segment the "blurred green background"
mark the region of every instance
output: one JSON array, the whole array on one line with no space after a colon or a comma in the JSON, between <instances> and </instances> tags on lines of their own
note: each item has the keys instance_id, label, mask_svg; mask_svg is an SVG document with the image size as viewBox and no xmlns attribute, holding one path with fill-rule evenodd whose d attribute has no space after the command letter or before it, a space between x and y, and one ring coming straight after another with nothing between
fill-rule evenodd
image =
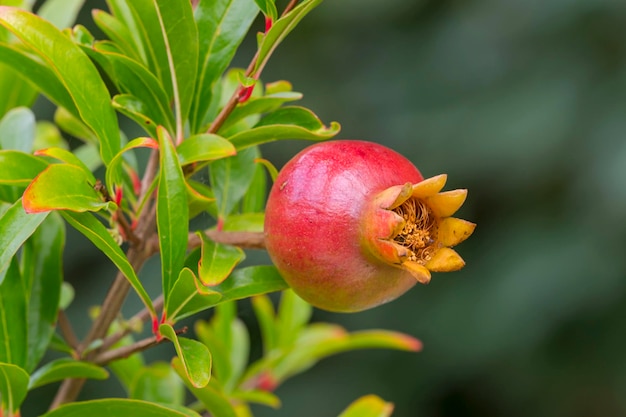
<instances>
[{"instance_id":1,"label":"blurred green background","mask_svg":"<svg viewBox=\"0 0 626 417\"><path fill-rule=\"evenodd\" d=\"M420 354L386 351L360 351L331 358L276 390L283 402L281 410L255 409L256 417L335 417L347 404L361 395L375 393L396 404L394 417L467 417L482 416L585 417L626 416L626 185L626 3L622 0L326 0L285 42L262 75L265 81L288 79L305 97L303 102L327 122L337 119L343 126L340 138L357 138L384 143L409 157L426 176L449 173L448 188L469 188L469 199L458 215L479 224L474 236L457 248L468 264L460 273L435 274L430 285L417 287L395 302L364 313L345 315L315 311L314 320L334 321L351 329L386 328L405 332L421 339L425 347ZM70 312L76 325L87 326L86 308L101 301L114 269L84 240L71 232L65 267L78 294ZM264 145L263 154L279 167L307 143L300 142ZM116 395L122 391L113 380L103 392L101 383L87 385L85 396ZM158 282L158 262L147 266L143 276ZM239 308L244 319L254 327L252 310L245 301ZM251 41L237 58L243 67L253 54ZM174 352L161 346L147 356L168 358ZM263 253L252 254L251 262L269 262ZM40 102L41 118L49 117L49 110ZM104 7L101 1L89 1L86 7ZM88 11L81 21L93 29ZM32 411L43 403L31 400ZM53 392L40 389L41 399ZM132 298L128 313L137 309Z\"/></svg>"}]
</instances>

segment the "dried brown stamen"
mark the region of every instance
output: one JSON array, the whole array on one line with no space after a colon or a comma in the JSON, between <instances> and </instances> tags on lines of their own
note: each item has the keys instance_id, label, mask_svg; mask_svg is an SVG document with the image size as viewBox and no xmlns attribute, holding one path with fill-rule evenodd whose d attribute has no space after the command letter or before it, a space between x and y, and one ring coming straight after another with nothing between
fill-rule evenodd
<instances>
[{"instance_id":1,"label":"dried brown stamen","mask_svg":"<svg viewBox=\"0 0 626 417\"><path fill-rule=\"evenodd\" d=\"M435 250L438 226L436 217L430 209L422 200L415 198L410 198L393 210L405 220L405 225L394 239L398 243L412 251L407 260L416 262L423 265L430 260Z\"/></svg>"}]
</instances>

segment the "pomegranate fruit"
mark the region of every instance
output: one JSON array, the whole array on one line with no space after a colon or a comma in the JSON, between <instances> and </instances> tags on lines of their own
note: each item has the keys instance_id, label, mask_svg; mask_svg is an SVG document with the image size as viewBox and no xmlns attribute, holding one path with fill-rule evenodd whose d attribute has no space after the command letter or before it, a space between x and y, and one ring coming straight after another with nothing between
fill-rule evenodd
<instances>
[{"instance_id":1,"label":"pomegranate fruit","mask_svg":"<svg viewBox=\"0 0 626 417\"><path fill-rule=\"evenodd\" d=\"M424 180L417 168L407 159L393 150L376 143L352 140L341 140L320 143L306 148L289 161L280 172L271 190L266 207L265 238L267 251L280 273L297 294L314 306L331 311L350 312L368 309L397 298L418 282L427 284L431 278L430 271L439 272L458 270L464 266L464 261L451 247L466 239L474 230L475 224L451 216L465 201L467 190L440 191L445 184L446 176L440 175Z\"/></svg>"}]
</instances>

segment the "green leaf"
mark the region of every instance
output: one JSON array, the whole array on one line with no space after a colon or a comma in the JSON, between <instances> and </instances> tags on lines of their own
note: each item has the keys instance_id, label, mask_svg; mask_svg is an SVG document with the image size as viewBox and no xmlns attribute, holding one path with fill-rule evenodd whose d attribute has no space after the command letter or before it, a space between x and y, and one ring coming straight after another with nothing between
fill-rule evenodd
<instances>
[{"instance_id":1,"label":"green leaf","mask_svg":"<svg viewBox=\"0 0 626 417\"><path fill-rule=\"evenodd\" d=\"M0 363L0 397L2 406L0 410L8 410L11 414L18 411L21 404L26 397L28 382L28 375L24 370L17 366L12 364Z\"/></svg>"},{"instance_id":2,"label":"green leaf","mask_svg":"<svg viewBox=\"0 0 626 417\"><path fill-rule=\"evenodd\" d=\"M188 217L187 196L184 178L175 150L168 132L159 126L158 133L160 152L160 162L161 172L159 177L157 201L157 222L162 270L163 294L168 295L183 266L187 247L189 224Z\"/></svg>"},{"instance_id":3,"label":"green leaf","mask_svg":"<svg viewBox=\"0 0 626 417\"><path fill-rule=\"evenodd\" d=\"M215 160L235 155L236 151L233 145L227 140L217 135L211 134L198 134L185 139L177 148L177 150L181 165L189 164L195 162Z\"/></svg>"},{"instance_id":4,"label":"green leaf","mask_svg":"<svg viewBox=\"0 0 626 417\"><path fill-rule=\"evenodd\" d=\"M35 134L35 116L29 108L19 107L9 111L0 121L0 149L22 151L28 153L32 151Z\"/></svg>"},{"instance_id":5,"label":"green leaf","mask_svg":"<svg viewBox=\"0 0 626 417\"><path fill-rule=\"evenodd\" d=\"M92 15L94 22L120 49L126 56L135 60L140 60L140 56L133 41L133 35L127 26L117 18L101 10L93 10Z\"/></svg>"},{"instance_id":6,"label":"green leaf","mask_svg":"<svg viewBox=\"0 0 626 417\"><path fill-rule=\"evenodd\" d=\"M123 178L123 172L124 154L130 150L140 148L147 148L158 149L158 144L154 139L146 137L141 137L132 140L122 148L118 154L112 159L106 173L106 182L109 187L113 187L115 185L122 185L124 181Z\"/></svg>"},{"instance_id":7,"label":"green leaf","mask_svg":"<svg viewBox=\"0 0 626 417\"><path fill-rule=\"evenodd\" d=\"M52 69L65 86L72 97L77 109L85 123L93 129L100 141L100 150L103 161L107 164L120 149L120 139L116 117L110 103L110 99L107 89L96 68L79 47L50 23L28 12L8 7L0 7L0 23L12 32L41 57Z\"/></svg>"},{"instance_id":8,"label":"green leaf","mask_svg":"<svg viewBox=\"0 0 626 417\"><path fill-rule=\"evenodd\" d=\"M92 363L79 361L68 358L61 358L48 363L40 368L30 376L29 390L48 384L70 378L79 378L103 380L108 378L109 374L105 369Z\"/></svg>"},{"instance_id":9,"label":"green leaf","mask_svg":"<svg viewBox=\"0 0 626 417\"><path fill-rule=\"evenodd\" d=\"M270 266L262 265L236 269L224 282L217 286L211 288L211 290L221 293L223 297L221 302L246 298L256 295L283 290L289 288L288 284L284 281L274 266Z\"/></svg>"},{"instance_id":10,"label":"green leaf","mask_svg":"<svg viewBox=\"0 0 626 417\"><path fill-rule=\"evenodd\" d=\"M259 295L251 298L252 306L258 321L261 333L263 345L263 351L265 355L269 354L277 345L277 333L274 307L270 299L267 295Z\"/></svg>"},{"instance_id":11,"label":"green leaf","mask_svg":"<svg viewBox=\"0 0 626 417\"><path fill-rule=\"evenodd\" d=\"M198 75L190 116L190 125L192 133L199 132L212 118L211 110L216 108L219 95L217 83L233 58L238 47L247 33L258 12L253 0L201 0L195 10L195 18L197 23L199 44Z\"/></svg>"},{"instance_id":12,"label":"green leaf","mask_svg":"<svg viewBox=\"0 0 626 417\"><path fill-rule=\"evenodd\" d=\"M5 150L0 150L0 166L4 167L0 171L0 184L4 184L20 186L26 186L30 184L34 178L49 165L42 159L35 156L17 151Z\"/></svg>"},{"instance_id":13,"label":"green leaf","mask_svg":"<svg viewBox=\"0 0 626 417\"><path fill-rule=\"evenodd\" d=\"M43 415L40 417L83 417L87 416L92 417L129 416L154 417L201 417L197 413L179 406L159 404L137 400L125 399L101 399L67 404Z\"/></svg>"},{"instance_id":14,"label":"green leaf","mask_svg":"<svg viewBox=\"0 0 626 417\"><path fill-rule=\"evenodd\" d=\"M96 48L95 53L100 54L102 59L106 59L110 65L109 75L118 88L121 93L129 94L134 97L143 104L141 114L154 122L153 129L158 125L162 125L171 131L174 126L174 122L173 115L170 109L169 99L159 80L142 65L135 61L125 56L115 53L109 52Z\"/></svg>"},{"instance_id":15,"label":"green leaf","mask_svg":"<svg viewBox=\"0 0 626 417\"><path fill-rule=\"evenodd\" d=\"M196 217L199 214L206 211L210 213L213 217L217 217L217 210L213 193L210 187L203 183L188 178L186 181L188 199L189 209L189 219Z\"/></svg>"},{"instance_id":16,"label":"green leaf","mask_svg":"<svg viewBox=\"0 0 626 417\"><path fill-rule=\"evenodd\" d=\"M218 160L212 163L210 167L210 178L217 204L219 217L223 219L227 217L246 192L251 184L256 167L254 161L258 154L257 148L251 148L240 151L237 155L227 158Z\"/></svg>"},{"instance_id":17,"label":"green leaf","mask_svg":"<svg viewBox=\"0 0 626 417\"><path fill-rule=\"evenodd\" d=\"M143 63L146 67L150 68L142 38L142 30L139 17L129 4L127 0L107 0L107 3L111 12L120 23L121 25L125 27L130 37L123 40L124 43L128 45L128 56L133 56L137 57L137 61Z\"/></svg>"},{"instance_id":18,"label":"green leaf","mask_svg":"<svg viewBox=\"0 0 626 417\"><path fill-rule=\"evenodd\" d=\"M46 0L37 11L37 14L42 18L52 23L59 29L63 29L71 27L75 20L85 0Z\"/></svg>"},{"instance_id":19,"label":"green leaf","mask_svg":"<svg viewBox=\"0 0 626 417\"><path fill-rule=\"evenodd\" d=\"M195 387L189 380L186 375L185 368L182 362L179 358L173 358L172 362L172 366L187 387L196 398L203 404L213 417L238 417L239 415L235 410L233 406L215 379L211 379L207 385L201 388Z\"/></svg>"},{"instance_id":20,"label":"green leaf","mask_svg":"<svg viewBox=\"0 0 626 417\"><path fill-rule=\"evenodd\" d=\"M202 233L198 233L202 240L201 258L198 267L198 273L200 281L206 286L212 287L220 284L228 277L235 267L238 264L246 257L242 249L236 247L215 242L209 239Z\"/></svg>"},{"instance_id":21,"label":"green leaf","mask_svg":"<svg viewBox=\"0 0 626 417\"><path fill-rule=\"evenodd\" d=\"M243 103L239 104L228 117L220 129L220 131L226 131L238 122L252 116L268 113L278 110L284 103L299 100L303 97L301 93L286 91L260 97L252 98Z\"/></svg>"},{"instance_id":22,"label":"green leaf","mask_svg":"<svg viewBox=\"0 0 626 417\"><path fill-rule=\"evenodd\" d=\"M277 345L282 346L289 345L295 341L301 331L306 325L310 319L312 314L312 307L298 296L291 290L286 290L282 292L278 313L276 330L277 336Z\"/></svg>"},{"instance_id":23,"label":"green leaf","mask_svg":"<svg viewBox=\"0 0 626 417\"><path fill-rule=\"evenodd\" d=\"M264 219L265 217L264 213L244 213L240 214L233 214L228 217L224 224L223 231L238 231L259 232L263 232L264 226Z\"/></svg>"},{"instance_id":24,"label":"green leaf","mask_svg":"<svg viewBox=\"0 0 626 417\"><path fill-rule=\"evenodd\" d=\"M196 322L195 331L198 339L208 347L212 354L213 360L213 373L228 393L234 389L248 362L250 344L248 331L243 321L236 317L236 302L221 303L216 309L215 314L209 323L202 321Z\"/></svg>"},{"instance_id":25,"label":"green leaf","mask_svg":"<svg viewBox=\"0 0 626 417\"><path fill-rule=\"evenodd\" d=\"M281 402L278 396L277 396L271 392L259 389L254 390L239 390L232 393L231 396L234 399L246 402L250 402L263 405L269 407L276 409L281 408Z\"/></svg>"},{"instance_id":26,"label":"green leaf","mask_svg":"<svg viewBox=\"0 0 626 417\"><path fill-rule=\"evenodd\" d=\"M17 259L14 257L5 274L4 280L0 286L0 362L10 363L24 368L27 360L27 334L26 330L28 305L27 304L27 290L20 273Z\"/></svg>"},{"instance_id":27,"label":"green leaf","mask_svg":"<svg viewBox=\"0 0 626 417\"><path fill-rule=\"evenodd\" d=\"M388 417L392 415L394 407L393 403L386 402L379 397L374 395L368 395L360 398L351 403L349 407L341 413L338 417Z\"/></svg>"},{"instance_id":28,"label":"green leaf","mask_svg":"<svg viewBox=\"0 0 626 417\"><path fill-rule=\"evenodd\" d=\"M180 272L179 276L173 286L167 299L164 311L168 322L173 323L181 319L214 306L222 298L221 294L202 288L202 285L192 271L188 268L183 268Z\"/></svg>"},{"instance_id":29,"label":"green leaf","mask_svg":"<svg viewBox=\"0 0 626 417\"><path fill-rule=\"evenodd\" d=\"M58 147L52 147L48 148L42 149L36 152L36 155L41 156L47 156L58 160L67 164L75 166L81 168L85 172L88 177L88 182L95 185L96 179L92 174L89 168L73 153L65 149Z\"/></svg>"},{"instance_id":30,"label":"green leaf","mask_svg":"<svg viewBox=\"0 0 626 417\"><path fill-rule=\"evenodd\" d=\"M44 120L36 123L35 136L33 147L35 151L52 147L56 147L64 149L70 149L65 139L63 138L59 129L54 123Z\"/></svg>"},{"instance_id":31,"label":"green leaf","mask_svg":"<svg viewBox=\"0 0 626 417\"><path fill-rule=\"evenodd\" d=\"M158 331L165 337L174 343L178 357L181 360L186 376L193 386L197 388L205 387L209 381L211 373L211 356L210 352L206 346L198 341L177 336L173 328L168 324L161 324Z\"/></svg>"},{"instance_id":32,"label":"green leaf","mask_svg":"<svg viewBox=\"0 0 626 417\"><path fill-rule=\"evenodd\" d=\"M260 213L264 211L267 194L267 179L265 169L262 165L256 163L256 167L252 181L242 201L241 209L242 213Z\"/></svg>"},{"instance_id":33,"label":"green leaf","mask_svg":"<svg viewBox=\"0 0 626 417\"><path fill-rule=\"evenodd\" d=\"M152 137L156 137L157 135L156 129L158 125L148 114L150 112L145 103L133 95L127 94L121 94L113 97L112 104L117 111L134 121L140 126Z\"/></svg>"},{"instance_id":34,"label":"green leaf","mask_svg":"<svg viewBox=\"0 0 626 417\"><path fill-rule=\"evenodd\" d=\"M69 224L84 235L114 263L125 276L151 314L151 318L156 318L156 313L151 300L138 278L133 268L124 254L104 225L100 222L90 213L83 213L68 211L62 211L62 215Z\"/></svg>"},{"instance_id":35,"label":"green leaf","mask_svg":"<svg viewBox=\"0 0 626 417\"><path fill-rule=\"evenodd\" d=\"M255 0L256 3L264 15L274 20L278 17L278 14L277 9L275 4L275 0Z\"/></svg>"},{"instance_id":36,"label":"green leaf","mask_svg":"<svg viewBox=\"0 0 626 417\"><path fill-rule=\"evenodd\" d=\"M27 80L30 84L38 89L54 103L67 109L75 114L79 113L70 95L63 84L57 77L52 69L47 66L34 56L15 46L0 43L0 61L17 71L20 76ZM22 100L20 100L21 104L30 104L29 94L27 90L27 97ZM35 90L33 90L32 99L35 99Z\"/></svg>"},{"instance_id":37,"label":"green leaf","mask_svg":"<svg viewBox=\"0 0 626 417\"><path fill-rule=\"evenodd\" d=\"M291 31L295 28L302 18L323 1L321 0L305 0L287 14L275 21L271 28L261 39L259 47L258 56L254 71L255 74L260 72L265 66L271 55L278 46Z\"/></svg>"},{"instance_id":38,"label":"green leaf","mask_svg":"<svg viewBox=\"0 0 626 417\"><path fill-rule=\"evenodd\" d=\"M45 353L56 328L57 316L60 305L61 290L63 281L63 272L62 263L65 240L65 226L59 214L53 213L44 220L33 235L25 243L22 250L21 269L22 279L27 286L26 296L28 301L27 322L23 323L24 331L28 335L27 342L27 357L25 368L28 372L32 371Z\"/></svg>"},{"instance_id":39,"label":"green leaf","mask_svg":"<svg viewBox=\"0 0 626 417\"><path fill-rule=\"evenodd\" d=\"M37 95L36 89L17 71L16 67L3 64L2 62L8 59L0 56L0 96L3 98L0 102L0 118L13 108L22 106L29 107L34 103ZM0 32L4 29L0 27ZM0 51L2 47L0 43Z\"/></svg>"},{"instance_id":40,"label":"green leaf","mask_svg":"<svg viewBox=\"0 0 626 417\"><path fill-rule=\"evenodd\" d=\"M28 214L24 211L21 198L11 206L0 218L0 246L2 249L0 252L0 285L4 278L4 273L8 268L12 258L25 241L29 238L49 214L47 213Z\"/></svg>"},{"instance_id":41,"label":"green leaf","mask_svg":"<svg viewBox=\"0 0 626 417\"><path fill-rule=\"evenodd\" d=\"M177 122L176 137L177 144L183 140L183 125L189 113L196 79L198 60L198 32L194 18L191 3L187 1L153 0L155 5L166 49L170 74L172 78L174 108Z\"/></svg>"},{"instance_id":42,"label":"green leaf","mask_svg":"<svg viewBox=\"0 0 626 417\"><path fill-rule=\"evenodd\" d=\"M340 125L336 122L332 122L330 127L326 127L312 111L302 107L292 106L290 107L284 107L266 116L252 129L242 131L233 135L228 138L235 146L238 150L252 146L283 139L302 139L319 141L329 139L336 135L340 130Z\"/></svg>"},{"instance_id":43,"label":"green leaf","mask_svg":"<svg viewBox=\"0 0 626 417\"><path fill-rule=\"evenodd\" d=\"M158 403L182 405L185 397L184 385L176 373L168 363L160 362L156 362L147 367L143 367L135 376L130 392L130 398L143 400Z\"/></svg>"},{"instance_id":44,"label":"green leaf","mask_svg":"<svg viewBox=\"0 0 626 417\"><path fill-rule=\"evenodd\" d=\"M97 144L98 140L92 130L77 117L69 111L63 107L58 107L54 114L54 121L61 130L87 143Z\"/></svg>"},{"instance_id":45,"label":"green leaf","mask_svg":"<svg viewBox=\"0 0 626 417\"><path fill-rule=\"evenodd\" d=\"M115 208L115 203L104 201L103 197L94 188L93 177L91 173L85 169L75 165L65 164L52 164L39 174L26 189L23 198L24 209L29 213L36 213L54 210L69 210L78 212L103 210L101 209L111 210Z\"/></svg>"}]
</instances>

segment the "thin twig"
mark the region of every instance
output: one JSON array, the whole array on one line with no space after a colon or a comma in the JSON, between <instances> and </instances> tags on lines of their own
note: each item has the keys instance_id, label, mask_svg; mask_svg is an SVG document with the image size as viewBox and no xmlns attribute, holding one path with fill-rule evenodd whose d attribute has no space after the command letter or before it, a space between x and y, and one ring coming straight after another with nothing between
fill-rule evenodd
<instances>
[{"instance_id":1,"label":"thin twig","mask_svg":"<svg viewBox=\"0 0 626 417\"><path fill-rule=\"evenodd\" d=\"M73 350L77 349L80 343L66 314L64 310L59 310L58 318L58 322L59 328L63 337L67 343Z\"/></svg>"},{"instance_id":2,"label":"thin twig","mask_svg":"<svg viewBox=\"0 0 626 417\"><path fill-rule=\"evenodd\" d=\"M133 331L134 325L136 323L144 324L151 318L149 310L145 307L127 321L127 325L123 328L107 337L103 340L100 350L104 351L108 349ZM159 295L153 302L153 306L158 313L162 309L164 301L163 295Z\"/></svg>"}]
</instances>

